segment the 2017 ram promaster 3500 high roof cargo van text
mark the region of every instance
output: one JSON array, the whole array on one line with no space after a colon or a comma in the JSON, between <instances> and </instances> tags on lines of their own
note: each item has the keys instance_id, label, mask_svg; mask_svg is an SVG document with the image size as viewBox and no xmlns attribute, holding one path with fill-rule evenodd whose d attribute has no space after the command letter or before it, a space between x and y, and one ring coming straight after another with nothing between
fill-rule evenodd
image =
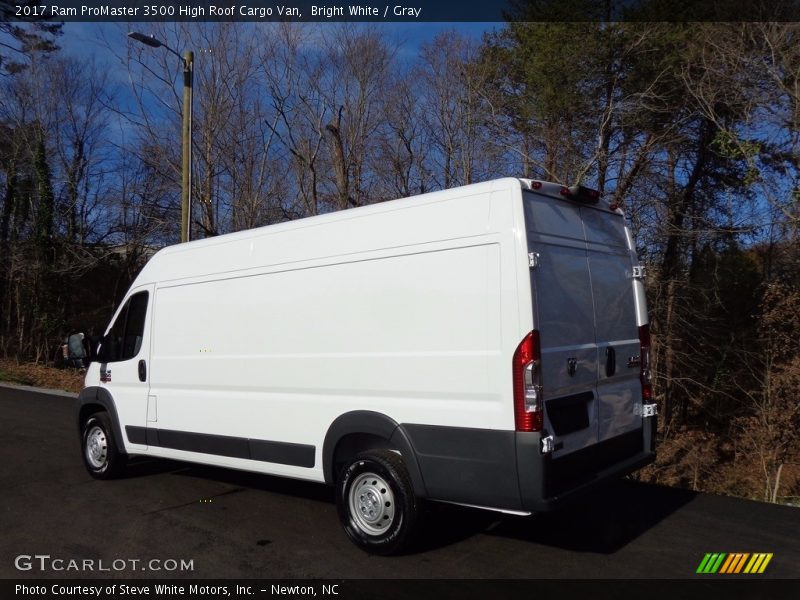
<instances>
[{"instance_id":1,"label":"2017 ram promaster 3500 high roof cargo van text","mask_svg":"<svg viewBox=\"0 0 800 600\"><path fill-rule=\"evenodd\" d=\"M654 460L655 411L649 379L649 332L641 273L621 210L599 202L596 192L536 181L507 178L163 248L146 264L111 321L77 404L85 466L96 479L118 475L126 457L142 454L335 484L338 511L346 533L361 548L381 555L398 551L408 543L423 498L523 514L545 510L603 480L631 472Z\"/></svg>"}]
</instances>

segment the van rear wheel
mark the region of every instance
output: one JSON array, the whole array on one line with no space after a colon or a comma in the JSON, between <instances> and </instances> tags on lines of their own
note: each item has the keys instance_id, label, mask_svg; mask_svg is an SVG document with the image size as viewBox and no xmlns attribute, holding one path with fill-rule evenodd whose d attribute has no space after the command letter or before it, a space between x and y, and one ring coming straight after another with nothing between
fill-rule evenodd
<instances>
[{"instance_id":1,"label":"van rear wheel","mask_svg":"<svg viewBox=\"0 0 800 600\"><path fill-rule=\"evenodd\" d=\"M372 554L385 555L398 553L410 544L418 515L418 503L406 468L400 455L387 449L367 451L357 455L343 468L337 482L336 498L339 517L347 535L358 547Z\"/></svg>"},{"instance_id":2,"label":"van rear wheel","mask_svg":"<svg viewBox=\"0 0 800 600\"><path fill-rule=\"evenodd\" d=\"M97 479L111 479L119 476L125 468L125 455L121 453L116 441L110 419L105 411L91 414L84 424L82 432L82 453L85 466L90 475Z\"/></svg>"}]
</instances>

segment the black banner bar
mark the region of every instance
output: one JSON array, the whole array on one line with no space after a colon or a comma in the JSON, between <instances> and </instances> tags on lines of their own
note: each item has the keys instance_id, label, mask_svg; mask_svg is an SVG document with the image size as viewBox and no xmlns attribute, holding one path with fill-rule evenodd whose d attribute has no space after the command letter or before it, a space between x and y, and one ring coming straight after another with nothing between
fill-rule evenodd
<instances>
[{"instance_id":1,"label":"black banner bar","mask_svg":"<svg viewBox=\"0 0 800 600\"><path fill-rule=\"evenodd\" d=\"M1 4L0 20L16 22L36 20L47 20L69 22L152 22L156 21L293 22L487 22L516 21L555 22L653 21L692 22L700 21L739 22L776 21L786 22L800 21L800 0L390 0L356 0L349 2L338 0L36 0L18 1Z\"/></svg>"},{"instance_id":2,"label":"black banner bar","mask_svg":"<svg viewBox=\"0 0 800 600\"><path fill-rule=\"evenodd\" d=\"M105 600L117 598L175 600L190 598L228 598L232 600L257 600L281 598L344 600L378 599L385 600L435 598L439 600L456 600L516 598L589 598L603 600L671 598L685 600L711 600L717 598L728 600L743 598L796 599L800 593L800 580L769 580L745 576L726 578L709 576L690 580L246 580L119 580L115 579L33 580L3 580L0 595L4 599L36 598L42 600L67 600L97 598Z\"/></svg>"}]
</instances>

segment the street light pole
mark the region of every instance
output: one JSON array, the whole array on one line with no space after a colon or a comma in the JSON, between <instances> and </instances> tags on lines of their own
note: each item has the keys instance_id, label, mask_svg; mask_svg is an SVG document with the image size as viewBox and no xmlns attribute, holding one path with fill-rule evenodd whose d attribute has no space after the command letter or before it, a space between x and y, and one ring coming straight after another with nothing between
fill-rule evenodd
<instances>
[{"instance_id":1,"label":"street light pole","mask_svg":"<svg viewBox=\"0 0 800 600\"><path fill-rule=\"evenodd\" d=\"M193 102L193 51L186 51L183 56L184 74L183 105L182 159L182 190L181 213L181 241L186 242L190 241L191 225L191 218L192 162L192 130L193 124L192 120Z\"/></svg>"},{"instance_id":2,"label":"street light pole","mask_svg":"<svg viewBox=\"0 0 800 600\"><path fill-rule=\"evenodd\" d=\"M136 32L129 32L128 37L153 48L163 47L181 60L183 65L183 104L182 127L182 185L181 208L181 243L190 241L191 225L192 173L192 130L193 124L192 120L193 100L193 51L185 51L183 56L162 42L153 37Z\"/></svg>"}]
</instances>

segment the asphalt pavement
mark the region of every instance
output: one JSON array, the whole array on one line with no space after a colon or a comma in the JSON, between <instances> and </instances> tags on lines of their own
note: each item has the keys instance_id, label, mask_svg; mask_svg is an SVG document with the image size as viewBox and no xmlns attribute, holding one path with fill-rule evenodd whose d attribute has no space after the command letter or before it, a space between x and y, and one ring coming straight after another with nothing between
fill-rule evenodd
<instances>
[{"instance_id":1,"label":"asphalt pavement","mask_svg":"<svg viewBox=\"0 0 800 600\"><path fill-rule=\"evenodd\" d=\"M621 480L602 488L568 509L526 518L439 504L429 509L417 548L403 557L372 557L352 546L339 526L331 489L323 485L171 461L141 459L132 464L125 479L98 482L87 475L82 464L74 414L74 397L0 386L0 488L3 494L0 512L0 578L96 577L243 578L495 578L685 578L726 576L694 574L706 553L770 553L774 554L764 574L729 576L756 578L800 578L800 509ZM84 566L72 571L70 560Z\"/></svg>"}]
</instances>

